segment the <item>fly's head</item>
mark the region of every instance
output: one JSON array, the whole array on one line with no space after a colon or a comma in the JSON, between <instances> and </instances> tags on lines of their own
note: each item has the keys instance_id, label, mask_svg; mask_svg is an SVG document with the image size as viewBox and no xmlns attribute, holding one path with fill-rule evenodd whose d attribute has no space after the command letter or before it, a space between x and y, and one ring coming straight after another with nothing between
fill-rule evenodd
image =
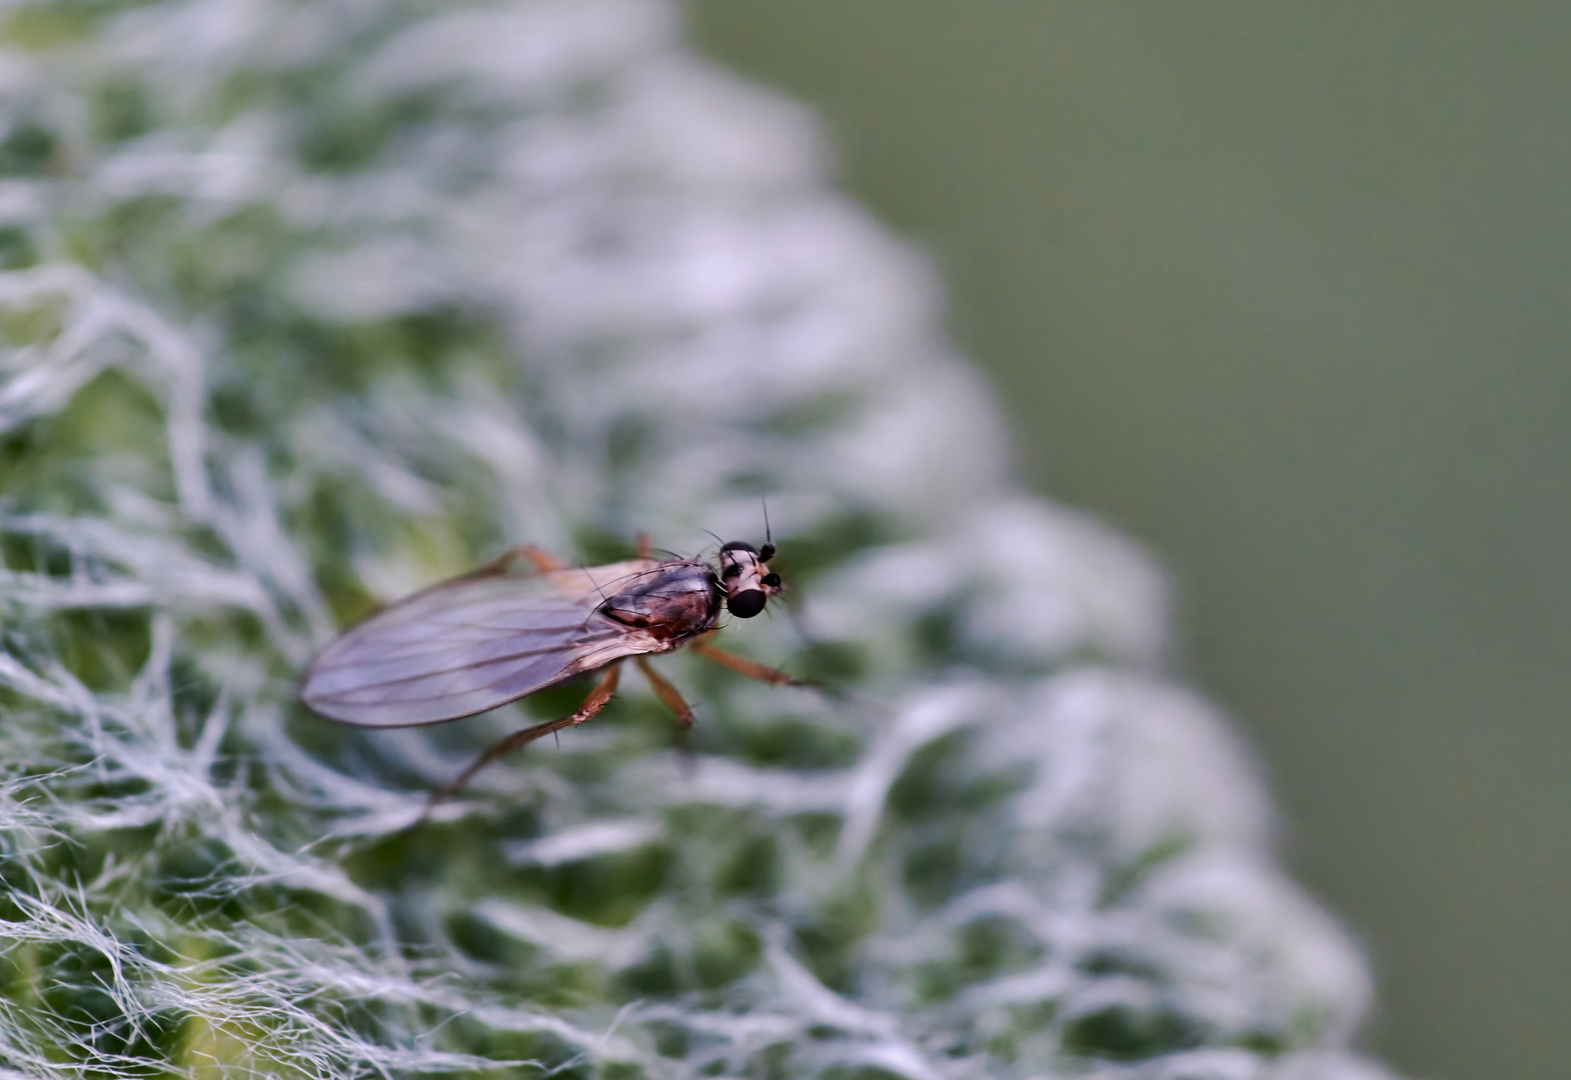
<instances>
[{"instance_id":1,"label":"fly's head","mask_svg":"<svg viewBox=\"0 0 1571 1080\"><path fill-rule=\"evenodd\" d=\"M760 550L742 541L733 541L722 545L719 555L721 581L725 591L727 608L731 614L739 618L752 618L763 610L769 598L779 592L782 586L779 575L768 570L766 564L776 555L773 543L765 543Z\"/></svg>"}]
</instances>

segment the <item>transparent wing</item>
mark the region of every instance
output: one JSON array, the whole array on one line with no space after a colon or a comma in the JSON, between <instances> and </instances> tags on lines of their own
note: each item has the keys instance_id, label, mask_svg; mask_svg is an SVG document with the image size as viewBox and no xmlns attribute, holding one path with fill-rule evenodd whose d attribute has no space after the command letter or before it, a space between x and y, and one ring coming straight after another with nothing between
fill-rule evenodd
<instances>
[{"instance_id":1,"label":"transparent wing","mask_svg":"<svg viewBox=\"0 0 1571 1080\"><path fill-rule=\"evenodd\" d=\"M300 696L310 708L330 718L366 727L391 727L435 723L484 711L628 655L662 650L662 643L596 613L603 588L645 570L651 563L639 562L523 576L500 575L458 579L434 587L387 608L333 642L310 664Z\"/></svg>"}]
</instances>

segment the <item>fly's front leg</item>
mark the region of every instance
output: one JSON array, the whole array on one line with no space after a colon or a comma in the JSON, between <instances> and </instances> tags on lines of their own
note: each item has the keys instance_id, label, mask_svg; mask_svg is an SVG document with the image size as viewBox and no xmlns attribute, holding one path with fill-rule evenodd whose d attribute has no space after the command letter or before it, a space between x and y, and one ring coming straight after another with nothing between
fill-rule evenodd
<instances>
[{"instance_id":1,"label":"fly's front leg","mask_svg":"<svg viewBox=\"0 0 1571 1080\"><path fill-rule=\"evenodd\" d=\"M709 644L705 637L692 642L691 648L702 656L744 676L772 684L805 687L812 685L782 671L719 649Z\"/></svg>"},{"instance_id":2,"label":"fly's front leg","mask_svg":"<svg viewBox=\"0 0 1571 1080\"><path fill-rule=\"evenodd\" d=\"M515 733L488 748L451 783L433 795L427 809L427 813L436 805L461 791L474 776L498 758L545 735L585 722L599 713L610 701L616 690L619 678L619 664L613 664L602 677L577 711L567 717L543 723Z\"/></svg>"},{"instance_id":3,"label":"fly's front leg","mask_svg":"<svg viewBox=\"0 0 1571 1080\"><path fill-rule=\"evenodd\" d=\"M638 656L634 659L650 685L662 702L675 713L684 732L694 726L695 718L691 709L671 682L659 674L644 656Z\"/></svg>"}]
</instances>

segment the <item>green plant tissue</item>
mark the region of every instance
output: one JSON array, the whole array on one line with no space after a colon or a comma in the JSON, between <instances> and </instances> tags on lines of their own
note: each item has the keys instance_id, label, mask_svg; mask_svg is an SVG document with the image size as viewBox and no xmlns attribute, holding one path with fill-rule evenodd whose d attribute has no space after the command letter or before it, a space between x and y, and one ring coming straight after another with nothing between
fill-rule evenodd
<instances>
[{"instance_id":1,"label":"green plant tissue","mask_svg":"<svg viewBox=\"0 0 1571 1080\"><path fill-rule=\"evenodd\" d=\"M988 393L946 346L927 269L831 187L813 119L688 52L672 8L658 0L182 0L11 0L0 13L0 1078L537 1076L822 1078L1131 1077L1195 1080L1367 1080L1388 1075L1347 1049L1369 994L1358 952L1272 861L1266 800L1227 726L1206 703L1162 678L1163 585L1148 560L1123 538L1010 482ZM296 699L302 665L340 629L384 603L526 542L591 562L626 557L638 532L690 553L720 537L762 541L765 496L789 601L725 634L728 647L845 689L837 695L753 683L684 653L659 662L700 715L688 751L635 670L601 718L512 756L417 826L428 796L496 737L576 707L581 685L451 725L370 733L315 718Z\"/></svg>"}]
</instances>

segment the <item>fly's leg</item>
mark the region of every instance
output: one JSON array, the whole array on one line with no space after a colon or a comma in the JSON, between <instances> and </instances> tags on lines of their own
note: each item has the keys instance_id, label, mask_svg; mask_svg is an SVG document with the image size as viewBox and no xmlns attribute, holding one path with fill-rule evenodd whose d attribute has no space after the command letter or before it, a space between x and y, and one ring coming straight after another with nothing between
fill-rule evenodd
<instances>
[{"instance_id":1,"label":"fly's leg","mask_svg":"<svg viewBox=\"0 0 1571 1080\"><path fill-rule=\"evenodd\" d=\"M694 725L695 719L691 709L671 682L658 673L644 656L636 656L635 661L652 688L663 703L675 713L684 733Z\"/></svg>"},{"instance_id":2,"label":"fly's leg","mask_svg":"<svg viewBox=\"0 0 1571 1080\"><path fill-rule=\"evenodd\" d=\"M521 558L528 560L538 571L545 572L569 569L568 564L540 548L532 545L523 545L506 552L465 575L466 578L480 578L500 575L507 572Z\"/></svg>"},{"instance_id":3,"label":"fly's leg","mask_svg":"<svg viewBox=\"0 0 1571 1080\"><path fill-rule=\"evenodd\" d=\"M619 678L619 665L613 664L602 677L577 711L567 717L539 724L512 734L488 748L451 783L433 795L427 808L426 814L437 805L461 791L475 775L500 757L541 737L584 722L592 718L606 706L615 693Z\"/></svg>"},{"instance_id":4,"label":"fly's leg","mask_svg":"<svg viewBox=\"0 0 1571 1080\"><path fill-rule=\"evenodd\" d=\"M807 687L811 684L779 670L716 648L703 639L692 642L691 648L702 656L744 676L772 684Z\"/></svg>"},{"instance_id":5,"label":"fly's leg","mask_svg":"<svg viewBox=\"0 0 1571 1080\"><path fill-rule=\"evenodd\" d=\"M569 568L569 564L540 548L533 545L526 545L515 549L515 553L529 560L539 571L544 572L563 570Z\"/></svg>"},{"instance_id":6,"label":"fly's leg","mask_svg":"<svg viewBox=\"0 0 1571 1080\"><path fill-rule=\"evenodd\" d=\"M635 661L653 690L663 703L676 714L679 724L677 743L684 770L690 773L693 766L693 753L691 743L691 730L696 721L691 709L674 685L660 674L644 656L636 656Z\"/></svg>"}]
</instances>

